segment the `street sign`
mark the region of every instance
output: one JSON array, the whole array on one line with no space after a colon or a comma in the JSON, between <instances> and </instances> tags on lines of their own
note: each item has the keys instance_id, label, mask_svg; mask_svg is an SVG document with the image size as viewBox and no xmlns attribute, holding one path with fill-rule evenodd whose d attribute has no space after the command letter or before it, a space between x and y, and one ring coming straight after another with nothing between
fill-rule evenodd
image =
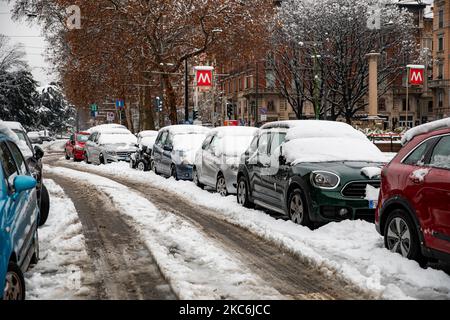
<instances>
[{"instance_id":1,"label":"street sign","mask_svg":"<svg viewBox=\"0 0 450 320\"><path fill-rule=\"evenodd\" d=\"M409 78L408 80L411 85L423 85L424 83L424 72L425 66L421 65L408 65L407 67L409 70Z\"/></svg>"},{"instance_id":2,"label":"street sign","mask_svg":"<svg viewBox=\"0 0 450 320\"><path fill-rule=\"evenodd\" d=\"M213 67L205 66L197 66L196 68L195 66L196 75L195 80L196 78L196 86L199 87L212 87L213 85Z\"/></svg>"},{"instance_id":3,"label":"street sign","mask_svg":"<svg viewBox=\"0 0 450 320\"><path fill-rule=\"evenodd\" d=\"M111 121L111 122L115 120L115 113L113 112L107 112L107 121Z\"/></svg>"},{"instance_id":4,"label":"street sign","mask_svg":"<svg viewBox=\"0 0 450 320\"><path fill-rule=\"evenodd\" d=\"M261 114L260 117L260 121L264 122L267 121L267 114Z\"/></svg>"},{"instance_id":5,"label":"street sign","mask_svg":"<svg viewBox=\"0 0 450 320\"><path fill-rule=\"evenodd\" d=\"M239 126L239 120L225 120L224 122L224 126Z\"/></svg>"},{"instance_id":6,"label":"street sign","mask_svg":"<svg viewBox=\"0 0 450 320\"><path fill-rule=\"evenodd\" d=\"M93 103L95 104L91 104L90 107L91 112L96 112L98 111L98 107L97 104Z\"/></svg>"},{"instance_id":7,"label":"street sign","mask_svg":"<svg viewBox=\"0 0 450 320\"><path fill-rule=\"evenodd\" d=\"M117 99L116 102L116 108L119 109L124 108L125 104L124 106L124 100L122 99Z\"/></svg>"}]
</instances>

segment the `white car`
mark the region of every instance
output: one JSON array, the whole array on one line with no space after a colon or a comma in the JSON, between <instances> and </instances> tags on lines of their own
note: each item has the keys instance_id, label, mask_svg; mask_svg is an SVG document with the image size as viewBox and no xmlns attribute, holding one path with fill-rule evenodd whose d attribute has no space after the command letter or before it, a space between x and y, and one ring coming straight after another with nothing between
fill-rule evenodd
<instances>
[{"instance_id":1,"label":"white car","mask_svg":"<svg viewBox=\"0 0 450 320\"><path fill-rule=\"evenodd\" d=\"M241 156L249 146L255 135L259 129L252 127L220 127L212 130L207 136L203 144L201 149L197 152L193 172L193 181L200 187L208 186L215 188L217 192L223 196L236 193L237 181L237 175Z\"/></svg>"},{"instance_id":2,"label":"white car","mask_svg":"<svg viewBox=\"0 0 450 320\"><path fill-rule=\"evenodd\" d=\"M112 162L125 161L129 162L131 154L135 153L137 149L136 147L137 139L128 129L118 128L114 129L114 128L103 127L99 128L97 128L88 130L92 133L85 145L85 159L86 163L103 164L111 163Z\"/></svg>"}]
</instances>

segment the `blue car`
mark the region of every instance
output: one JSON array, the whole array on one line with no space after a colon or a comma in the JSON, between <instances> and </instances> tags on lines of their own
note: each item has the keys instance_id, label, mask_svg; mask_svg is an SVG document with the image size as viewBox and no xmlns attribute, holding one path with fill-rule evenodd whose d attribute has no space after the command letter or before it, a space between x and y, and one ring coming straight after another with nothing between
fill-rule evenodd
<instances>
[{"instance_id":1,"label":"blue car","mask_svg":"<svg viewBox=\"0 0 450 320\"><path fill-rule=\"evenodd\" d=\"M37 180L33 178L21 152L15 143L4 135L0 135L0 297L4 300L25 300L25 285L23 273L27 271L30 265L37 263L39 256L38 233L37 233L39 217L36 186Z\"/></svg>"},{"instance_id":2,"label":"blue car","mask_svg":"<svg viewBox=\"0 0 450 320\"><path fill-rule=\"evenodd\" d=\"M159 132L154 145L152 156L154 173L169 177L173 177L178 180L192 180L192 175L196 152L200 149L210 129L205 127L194 125L175 125L162 128Z\"/></svg>"}]
</instances>

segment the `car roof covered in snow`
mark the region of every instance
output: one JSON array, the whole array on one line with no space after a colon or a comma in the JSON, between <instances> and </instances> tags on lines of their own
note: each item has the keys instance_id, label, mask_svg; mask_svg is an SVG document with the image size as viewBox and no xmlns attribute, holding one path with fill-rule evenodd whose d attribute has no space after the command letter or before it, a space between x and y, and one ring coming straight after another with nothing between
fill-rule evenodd
<instances>
[{"instance_id":1,"label":"car roof covered in snow","mask_svg":"<svg viewBox=\"0 0 450 320\"><path fill-rule=\"evenodd\" d=\"M103 133L106 131L110 131L116 129L127 129L126 126L117 124L103 124L101 125L95 126L87 130L86 131L90 133L99 132Z\"/></svg>"},{"instance_id":2,"label":"car roof covered in snow","mask_svg":"<svg viewBox=\"0 0 450 320\"><path fill-rule=\"evenodd\" d=\"M218 134L217 135L220 137L231 136L252 136L256 134L259 130L259 129L255 127L237 126L225 126L223 127L218 127L211 129L209 133L208 134L209 136Z\"/></svg>"},{"instance_id":3,"label":"car roof covered in snow","mask_svg":"<svg viewBox=\"0 0 450 320\"><path fill-rule=\"evenodd\" d=\"M156 136L158 135L158 131L152 130L144 130L146 131L142 131L138 133L138 137L139 136L144 138L145 137L151 137Z\"/></svg>"},{"instance_id":4,"label":"car roof covered in snow","mask_svg":"<svg viewBox=\"0 0 450 320\"><path fill-rule=\"evenodd\" d=\"M26 132L26 131L22 125L20 124L22 123L11 121L3 121L3 124L7 127L12 130L18 130Z\"/></svg>"},{"instance_id":5,"label":"car roof covered in snow","mask_svg":"<svg viewBox=\"0 0 450 320\"><path fill-rule=\"evenodd\" d=\"M195 133L202 134L207 134L211 129L204 127L196 125L171 125L173 126L168 126L161 129L160 131L169 131L174 134L191 134Z\"/></svg>"},{"instance_id":6,"label":"car roof covered in snow","mask_svg":"<svg viewBox=\"0 0 450 320\"><path fill-rule=\"evenodd\" d=\"M406 132L402 139L402 144L405 144L410 141L415 137L419 135L425 134L434 131L442 129L450 128L450 117L443 119L423 124L415 127L411 129Z\"/></svg>"}]
</instances>

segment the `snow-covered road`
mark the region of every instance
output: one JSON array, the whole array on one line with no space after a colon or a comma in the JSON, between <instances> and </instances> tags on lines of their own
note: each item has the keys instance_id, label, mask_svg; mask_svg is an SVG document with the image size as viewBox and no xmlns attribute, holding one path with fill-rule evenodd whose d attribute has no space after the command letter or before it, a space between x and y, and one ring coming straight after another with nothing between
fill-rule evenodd
<instances>
[{"instance_id":1,"label":"snow-covered road","mask_svg":"<svg viewBox=\"0 0 450 320\"><path fill-rule=\"evenodd\" d=\"M209 213L218 218L239 226L306 260L324 273L335 276L342 276L364 290L370 292L379 298L390 299L450 299L450 276L442 271L429 268L424 270L415 262L407 260L384 249L382 239L375 230L374 225L363 221L346 221L339 223L332 223L313 231L284 220L275 218L261 211L242 208L236 202L234 197L223 198L218 195L198 188L192 183L167 179L157 176L152 172L141 173L130 169L126 163L120 163L103 166L89 166L83 163L73 163L61 162L77 170L94 172L104 174L122 181L128 181L158 188L183 197L196 204L212 209Z\"/></svg>"}]
</instances>

